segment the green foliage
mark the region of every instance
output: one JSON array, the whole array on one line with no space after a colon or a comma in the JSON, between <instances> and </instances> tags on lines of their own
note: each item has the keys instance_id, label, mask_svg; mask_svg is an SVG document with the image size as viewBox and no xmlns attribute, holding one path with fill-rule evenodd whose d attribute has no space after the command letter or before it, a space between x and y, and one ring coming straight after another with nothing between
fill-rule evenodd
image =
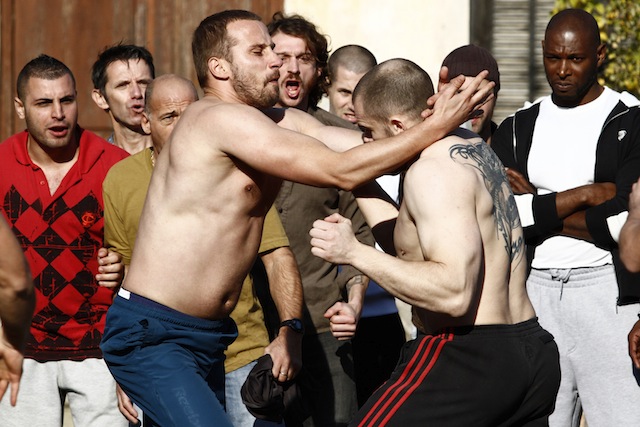
<instances>
[{"instance_id":1,"label":"green foliage","mask_svg":"<svg viewBox=\"0 0 640 427\"><path fill-rule=\"evenodd\" d=\"M556 6L553 13L568 8L578 8L586 10L594 16L600 28L602 41L607 44L607 59L603 67L599 82L619 91L628 91L640 97L640 2L636 0L556 0Z\"/></svg>"}]
</instances>

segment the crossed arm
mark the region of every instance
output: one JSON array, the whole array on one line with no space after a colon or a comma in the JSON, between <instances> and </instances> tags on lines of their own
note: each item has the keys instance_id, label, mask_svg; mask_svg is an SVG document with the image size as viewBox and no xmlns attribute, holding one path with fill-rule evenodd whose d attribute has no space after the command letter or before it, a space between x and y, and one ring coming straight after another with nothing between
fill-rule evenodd
<instances>
[{"instance_id":1,"label":"crossed arm","mask_svg":"<svg viewBox=\"0 0 640 427\"><path fill-rule=\"evenodd\" d=\"M616 196L616 187L614 183L595 183L593 184L585 185L557 193L555 197L556 210L559 218L563 220L563 225L560 234L588 241L594 241L587 227L585 210L591 207L599 205ZM507 176L513 191L515 195L532 194L537 194L537 190L518 170L511 168L506 168Z\"/></svg>"}]
</instances>

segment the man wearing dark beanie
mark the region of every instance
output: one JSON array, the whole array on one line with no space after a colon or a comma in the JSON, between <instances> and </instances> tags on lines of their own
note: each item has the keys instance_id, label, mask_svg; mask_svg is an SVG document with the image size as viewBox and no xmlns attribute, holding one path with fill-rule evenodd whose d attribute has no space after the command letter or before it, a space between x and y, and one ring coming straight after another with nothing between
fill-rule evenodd
<instances>
[{"instance_id":1,"label":"man wearing dark beanie","mask_svg":"<svg viewBox=\"0 0 640 427\"><path fill-rule=\"evenodd\" d=\"M442 66L448 66L448 77L452 78L461 74L468 78L473 78L479 73L484 70L488 70L489 73L483 85L487 84L491 81L495 82L494 97L482 106L482 113L465 123L463 126L467 127L478 134L489 144L493 133L498 126L492 122L492 117L496 101L500 87L500 77L497 62L488 50L475 45L470 44L454 49L443 61Z\"/></svg>"}]
</instances>

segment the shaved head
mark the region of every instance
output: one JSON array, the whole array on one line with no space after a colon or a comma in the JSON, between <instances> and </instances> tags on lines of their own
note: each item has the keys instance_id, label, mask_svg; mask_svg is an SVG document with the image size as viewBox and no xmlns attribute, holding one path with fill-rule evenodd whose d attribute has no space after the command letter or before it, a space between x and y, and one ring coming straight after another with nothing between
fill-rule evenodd
<instances>
[{"instance_id":1,"label":"shaved head","mask_svg":"<svg viewBox=\"0 0 640 427\"><path fill-rule=\"evenodd\" d=\"M343 67L350 71L360 74L364 74L376 65L377 63L375 56L367 49L358 45L346 45L338 49L329 57L328 64L328 74L330 79L335 78L338 68Z\"/></svg>"},{"instance_id":2,"label":"shaved head","mask_svg":"<svg viewBox=\"0 0 640 427\"><path fill-rule=\"evenodd\" d=\"M353 94L354 101L359 100L366 111L367 116L375 120L384 121L394 114L405 114L410 117L417 119L425 108L427 99L434 94L433 84L428 74L416 64L409 60L397 58L385 61L373 68L360 80Z\"/></svg>"},{"instance_id":3,"label":"shaved head","mask_svg":"<svg viewBox=\"0 0 640 427\"><path fill-rule=\"evenodd\" d=\"M198 94L194 85L190 80L174 74L165 74L156 78L147 86L145 94L145 112L149 113L152 106L152 102L154 98L154 91L157 87L163 94L167 90L163 87L170 87L176 90L176 92L182 93L184 98L195 102L198 98Z\"/></svg>"},{"instance_id":4,"label":"shaved head","mask_svg":"<svg viewBox=\"0 0 640 427\"><path fill-rule=\"evenodd\" d=\"M545 40L551 32L556 32L573 31L581 33L581 38L592 45L595 50L601 43L600 33L597 22L593 16L587 12L581 9L565 9L552 17L547 26L545 33Z\"/></svg>"},{"instance_id":5,"label":"shaved head","mask_svg":"<svg viewBox=\"0 0 640 427\"><path fill-rule=\"evenodd\" d=\"M141 124L145 133L150 135L155 150L158 155L168 141L173 130L186 108L192 103L198 100L198 94L194 85L190 80L173 74L167 74L155 78L147 87L145 95L145 109Z\"/></svg>"}]
</instances>

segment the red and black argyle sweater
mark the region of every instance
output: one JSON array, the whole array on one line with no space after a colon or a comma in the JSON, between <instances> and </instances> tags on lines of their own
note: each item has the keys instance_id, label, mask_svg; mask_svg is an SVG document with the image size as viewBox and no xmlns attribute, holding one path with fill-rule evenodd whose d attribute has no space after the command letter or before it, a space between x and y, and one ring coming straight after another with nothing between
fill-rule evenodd
<instances>
[{"instance_id":1,"label":"red and black argyle sweater","mask_svg":"<svg viewBox=\"0 0 640 427\"><path fill-rule=\"evenodd\" d=\"M78 159L67 174L54 195L50 194L46 177L40 168L31 161L27 151L27 131L18 133L0 144L0 192L2 210L23 248L31 269L36 291L36 306L25 353L26 357L40 361L63 360L81 360L92 357L102 357L99 346L103 331L106 312L113 299L113 291L96 285L95 276L97 269L97 251L103 244L103 208L102 183L109 168L128 155L125 151L108 143L96 135L78 128L81 133Z\"/></svg>"}]
</instances>

